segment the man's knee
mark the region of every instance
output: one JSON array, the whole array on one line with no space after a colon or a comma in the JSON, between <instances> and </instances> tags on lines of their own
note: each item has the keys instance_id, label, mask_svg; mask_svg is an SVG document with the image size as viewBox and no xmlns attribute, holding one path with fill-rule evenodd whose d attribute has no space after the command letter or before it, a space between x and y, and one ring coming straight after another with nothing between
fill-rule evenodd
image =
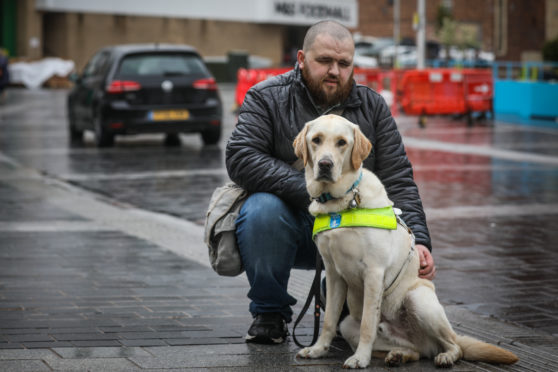
<instances>
[{"instance_id":1,"label":"man's knee","mask_svg":"<svg viewBox=\"0 0 558 372\"><path fill-rule=\"evenodd\" d=\"M285 202L275 195L270 193L255 193L248 197L241 209L239 218L243 223L247 223L260 229L272 229L277 228L279 224L287 218L290 213L289 207Z\"/></svg>"}]
</instances>

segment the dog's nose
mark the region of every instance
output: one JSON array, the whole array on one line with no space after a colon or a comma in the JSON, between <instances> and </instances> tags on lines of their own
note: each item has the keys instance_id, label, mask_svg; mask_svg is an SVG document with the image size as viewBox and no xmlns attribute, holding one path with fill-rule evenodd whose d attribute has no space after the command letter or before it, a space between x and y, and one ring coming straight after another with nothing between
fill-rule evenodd
<instances>
[{"instance_id":1,"label":"dog's nose","mask_svg":"<svg viewBox=\"0 0 558 372\"><path fill-rule=\"evenodd\" d=\"M333 166L333 161L327 158L323 158L325 159L321 159L318 163L319 169L322 171L330 171Z\"/></svg>"}]
</instances>

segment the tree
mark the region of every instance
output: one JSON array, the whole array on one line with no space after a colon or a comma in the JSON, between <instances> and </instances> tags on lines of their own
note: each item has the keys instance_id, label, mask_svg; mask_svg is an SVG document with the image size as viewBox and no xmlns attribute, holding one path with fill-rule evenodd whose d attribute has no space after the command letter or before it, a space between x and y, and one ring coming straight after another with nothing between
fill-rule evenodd
<instances>
[{"instance_id":1,"label":"tree","mask_svg":"<svg viewBox=\"0 0 558 372\"><path fill-rule=\"evenodd\" d=\"M547 41L543 46L542 52L544 61L558 62L558 37L554 39Z\"/></svg>"},{"instance_id":2,"label":"tree","mask_svg":"<svg viewBox=\"0 0 558 372\"><path fill-rule=\"evenodd\" d=\"M440 5L437 10L436 21L436 32L439 32L442 28L444 24L444 20L447 18L448 19L453 20L453 16L450 9L444 5Z\"/></svg>"},{"instance_id":3,"label":"tree","mask_svg":"<svg viewBox=\"0 0 558 372\"><path fill-rule=\"evenodd\" d=\"M443 18L441 27L438 31L438 37L445 50L446 57L446 61L450 61L450 47L456 44L456 39L457 23L451 17L447 17Z\"/></svg>"}]
</instances>

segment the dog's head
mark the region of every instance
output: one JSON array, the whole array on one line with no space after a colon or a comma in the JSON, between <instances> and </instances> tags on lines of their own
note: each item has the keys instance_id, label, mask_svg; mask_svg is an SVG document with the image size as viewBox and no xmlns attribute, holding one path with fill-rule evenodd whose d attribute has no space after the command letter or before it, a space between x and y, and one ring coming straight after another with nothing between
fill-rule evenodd
<instances>
[{"instance_id":1,"label":"dog's head","mask_svg":"<svg viewBox=\"0 0 558 372\"><path fill-rule=\"evenodd\" d=\"M360 169L364 160L369 155L372 145L360 130L358 126L340 116L334 115L326 115L309 122L305 126L295 139L293 144L296 156L303 159L306 170L307 182L311 180L323 183L337 183L342 175Z\"/></svg>"}]
</instances>

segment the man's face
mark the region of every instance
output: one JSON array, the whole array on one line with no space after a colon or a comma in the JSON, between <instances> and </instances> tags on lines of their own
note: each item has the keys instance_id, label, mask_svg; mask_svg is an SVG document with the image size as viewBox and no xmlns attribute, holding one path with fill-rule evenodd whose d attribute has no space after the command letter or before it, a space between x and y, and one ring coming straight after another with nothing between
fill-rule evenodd
<instances>
[{"instance_id":1,"label":"man's face","mask_svg":"<svg viewBox=\"0 0 558 372\"><path fill-rule=\"evenodd\" d=\"M300 49L297 56L299 65L302 71L302 75L307 86L314 99L318 105L332 106L345 100L349 95L353 82L353 65L354 45L351 39L347 38L340 41L327 34L320 34L316 38L312 46L306 53Z\"/></svg>"}]
</instances>

